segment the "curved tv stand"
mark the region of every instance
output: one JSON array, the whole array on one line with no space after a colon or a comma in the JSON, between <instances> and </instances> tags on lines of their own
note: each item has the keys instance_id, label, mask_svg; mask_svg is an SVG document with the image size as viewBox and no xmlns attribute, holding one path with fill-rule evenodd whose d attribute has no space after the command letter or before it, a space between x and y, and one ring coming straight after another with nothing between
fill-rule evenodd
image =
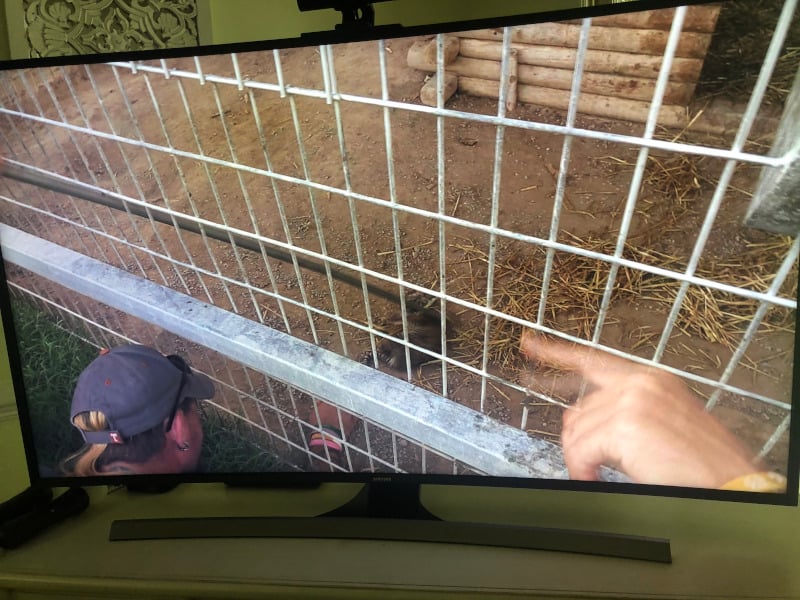
<instances>
[{"instance_id":1,"label":"curved tv stand","mask_svg":"<svg viewBox=\"0 0 800 600\"><path fill-rule=\"evenodd\" d=\"M216 517L125 519L111 522L109 541L203 538L273 538L370 539L398 541L418 541L558 551L671 563L670 542L666 539L565 529L442 520L428 511L420 501L420 485L391 482L372 482L365 485L353 499L333 510L315 517Z\"/></svg>"}]
</instances>

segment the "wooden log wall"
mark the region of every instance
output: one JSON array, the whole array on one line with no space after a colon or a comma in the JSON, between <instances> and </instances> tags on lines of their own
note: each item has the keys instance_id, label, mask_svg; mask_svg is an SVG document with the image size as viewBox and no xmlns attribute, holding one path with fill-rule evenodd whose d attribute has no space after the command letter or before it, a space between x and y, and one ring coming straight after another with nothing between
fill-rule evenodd
<instances>
[{"instance_id":1,"label":"wooden log wall","mask_svg":"<svg viewBox=\"0 0 800 600\"><path fill-rule=\"evenodd\" d=\"M578 109L581 114L639 122L646 121L675 9L660 9L593 18L590 30ZM512 33L513 54L510 95L519 101L563 110L567 109L580 30L579 20L514 27ZM681 37L673 63L659 119L660 125L682 129L689 124L687 107L692 99L720 10L720 5L697 5L688 7ZM456 34L447 40L445 61L447 73L457 75L459 92L495 98L499 96L500 65L502 46L502 30L486 29ZM408 54L408 66L428 72L436 72L436 55L435 40L421 40L411 47ZM507 102L507 109L513 110L513 102Z\"/></svg>"}]
</instances>

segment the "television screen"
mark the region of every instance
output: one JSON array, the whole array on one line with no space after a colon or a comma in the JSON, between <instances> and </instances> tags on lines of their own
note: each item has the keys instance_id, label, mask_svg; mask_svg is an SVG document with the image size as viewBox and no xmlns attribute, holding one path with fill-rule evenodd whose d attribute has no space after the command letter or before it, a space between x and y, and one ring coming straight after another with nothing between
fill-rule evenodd
<instances>
[{"instance_id":1,"label":"television screen","mask_svg":"<svg viewBox=\"0 0 800 600\"><path fill-rule=\"evenodd\" d=\"M398 481L581 489L785 503L797 502L797 425L792 419L796 341L797 241L798 29L793 2L775 0L751 15L749 3L731 2L640 10L636 4L397 30L354 30L254 44L9 63L0 74L0 242L10 303L2 311L15 330L9 350L21 378L19 408L32 478L45 485L212 481L241 482Z\"/></svg>"}]
</instances>

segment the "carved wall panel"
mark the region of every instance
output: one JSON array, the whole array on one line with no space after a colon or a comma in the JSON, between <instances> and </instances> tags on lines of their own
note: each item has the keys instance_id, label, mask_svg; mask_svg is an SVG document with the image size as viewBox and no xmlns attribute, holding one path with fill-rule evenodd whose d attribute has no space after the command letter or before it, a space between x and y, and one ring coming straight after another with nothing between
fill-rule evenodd
<instances>
[{"instance_id":1,"label":"carved wall panel","mask_svg":"<svg viewBox=\"0 0 800 600\"><path fill-rule=\"evenodd\" d=\"M191 46L198 45L196 0L23 0L27 41L29 45L31 57L57 56Z\"/></svg>"}]
</instances>

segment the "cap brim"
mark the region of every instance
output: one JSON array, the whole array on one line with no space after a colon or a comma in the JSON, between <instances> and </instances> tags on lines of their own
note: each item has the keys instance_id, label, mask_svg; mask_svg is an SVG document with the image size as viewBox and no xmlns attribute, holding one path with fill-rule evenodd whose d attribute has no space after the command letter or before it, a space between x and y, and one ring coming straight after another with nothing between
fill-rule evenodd
<instances>
[{"instance_id":1,"label":"cap brim","mask_svg":"<svg viewBox=\"0 0 800 600\"><path fill-rule=\"evenodd\" d=\"M183 398L202 399L211 399L215 394L215 388L212 381L204 374L193 371L189 374L187 374L182 394Z\"/></svg>"}]
</instances>

